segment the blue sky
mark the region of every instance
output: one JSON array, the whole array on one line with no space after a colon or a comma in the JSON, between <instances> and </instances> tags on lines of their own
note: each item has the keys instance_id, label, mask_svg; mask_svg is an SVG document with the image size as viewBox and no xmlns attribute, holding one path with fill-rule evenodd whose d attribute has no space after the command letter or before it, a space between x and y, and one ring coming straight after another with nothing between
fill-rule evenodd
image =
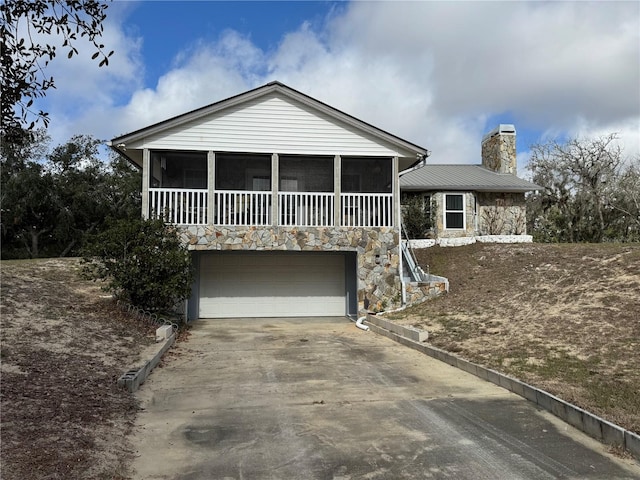
<instances>
[{"instance_id":1,"label":"blue sky","mask_svg":"<svg viewBox=\"0 0 640 480\"><path fill-rule=\"evenodd\" d=\"M144 38L142 53L145 59L145 86L152 88L159 77L171 68L173 59L189 48L194 48L201 43L215 43L223 32L231 30L244 35L265 51L272 51L276 49L284 33L297 30L304 22L321 25L327 13L340 6L338 2L288 1L273 2L261 1L257 2L171 1L155 1L151 2L136 2L127 20L127 27Z\"/></svg>"},{"instance_id":2,"label":"blue sky","mask_svg":"<svg viewBox=\"0 0 640 480\"><path fill-rule=\"evenodd\" d=\"M179 2L175 1L129 2L116 1L110 4L103 42L115 52L109 67L99 69L89 58L92 52L88 47L71 62L62 55L49 67L58 84L42 103L52 117L51 135L59 144L78 132L108 139L276 80L430 150L432 163L479 163L481 136L503 122L516 124L520 172L524 169L530 145L550 138L591 137L618 131L627 155L640 155L640 2L311 2Z\"/></svg>"}]
</instances>

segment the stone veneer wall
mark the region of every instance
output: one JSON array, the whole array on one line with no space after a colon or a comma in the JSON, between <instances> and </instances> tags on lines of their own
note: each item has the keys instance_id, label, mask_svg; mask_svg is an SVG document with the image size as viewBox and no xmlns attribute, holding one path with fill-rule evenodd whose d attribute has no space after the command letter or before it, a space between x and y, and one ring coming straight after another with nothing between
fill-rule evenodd
<instances>
[{"instance_id":1,"label":"stone veneer wall","mask_svg":"<svg viewBox=\"0 0 640 480\"><path fill-rule=\"evenodd\" d=\"M455 238L494 235L526 235L526 205L524 193L498 192L449 192L453 194L465 194L465 230L445 230L443 212L445 192L430 192L435 210L433 217L434 221L433 234L438 238Z\"/></svg>"},{"instance_id":2,"label":"stone veneer wall","mask_svg":"<svg viewBox=\"0 0 640 480\"><path fill-rule=\"evenodd\" d=\"M436 208L434 219L435 226L434 231L435 235L440 238L450 238L474 236L475 232L476 221L474 212L475 208L475 197L473 192L464 192L446 192L453 194L464 194L465 206L465 230L446 230L444 227L444 197L445 193L441 192L432 193L432 199Z\"/></svg>"},{"instance_id":3,"label":"stone veneer wall","mask_svg":"<svg viewBox=\"0 0 640 480\"><path fill-rule=\"evenodd\" d=\"M440 279L426 282L408 282L405 284L406 298L407 305L415 305L448 292L449 287L448 280L443 277L436 277Z\"/></svg>"},{"instance_id":4,"label":"stone veneer wall","mask_svg":"<svg viewBox=\"0 0 640 480\"><path fill-rule=\"evenodd\" d=\"M515 133L505 133L499 132L485 139L482 143L481 147L482 165L486 168L499 173L506 173L515 175L517 173L516 158L516 137Z\"/></svg>"},{"instance_id":5,"label":"stone veneer wall","mask_svg":"<svg viewBox=\"0 0 640 480\"><path fill-rule=\"evenodd\" d=\"M526 206L524 193L501 193L479 192L476 193L478 201L478 231L479 235L521 235L526 234Z\"/></svg>"},{"instance_id":6,"label":"stone veneer wall","mask_svg":"<svg viewBox=\"0 0 640 480\"><path fill-rule=\"evenodd\" d=\"M399 268L400 261L398 232L392 227L367 228L323 227L229 227L228 226L199 226L177 227L181 241L188 246L188 250L205 251L220 251L224 250L245 251L316 251L320 252L347 251L357 252L358 310L362 312L384 301L387 309L399 307L401 303L401 288Z\"/></svg>"}]
</instances>

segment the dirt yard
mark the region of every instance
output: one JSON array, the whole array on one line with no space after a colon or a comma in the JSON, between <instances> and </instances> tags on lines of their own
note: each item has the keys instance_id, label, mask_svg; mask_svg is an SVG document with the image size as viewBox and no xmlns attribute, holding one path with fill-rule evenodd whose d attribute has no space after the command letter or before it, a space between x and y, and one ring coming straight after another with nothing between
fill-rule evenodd
<instances>
[{"instance_id":1,"label":"dirt yard","mask_svg":"<svg viewBox=\"0 0 640 480\"><path fill-rule=\"evenodd\" d=\"M131 453L126 437L132 425L137 407L134 396L116 386L116 379L138 359L142 350L154 341L153 334L155 328L132 318L118 309L95 284L80 279L78 275L79 261L75 259L52 259L29 261L2 261L1 266L1 408L1 476L3 480L48 479L126 479Z\"/></svg>"},{"instance_id":2,"label":"dirt yard","mask_svg":"<svg viewBox=\"0 0 640 480\"><path fill-rule=\"evenodd\" d=\"M469 247L424 249L416 252L421 264L430 266L431 272L449 277L451 288L449 295L390 316L400 322L430 331L430 343L533 384L636 432L640 430L640 245L475 245ZM137 360L142 350L153 342L153 328L121 313L96 285L78 278L79 262L73 258L31 261L5 261L1 263L1 453L1 479L128 479L131 454L127 436L138 408L134 397L116 386L116 379Z\"/></svg>"},{"instance_id":3,"label":"dirt yard","mask_svg":"<svg viewBox=\"0 0 640 480\"><path fill-rule=\"evenodd\" d=\"M389 319L429 331L429 343L537 386L628 429L640 434L640 245L560 245L526 244L512 245L477 244L464 247L444 248L436 247L415 251L421 265L429 265L431 273L447 277L450 282L450 294L394 314L386 314Z\"/></svg>"}]
</instances>

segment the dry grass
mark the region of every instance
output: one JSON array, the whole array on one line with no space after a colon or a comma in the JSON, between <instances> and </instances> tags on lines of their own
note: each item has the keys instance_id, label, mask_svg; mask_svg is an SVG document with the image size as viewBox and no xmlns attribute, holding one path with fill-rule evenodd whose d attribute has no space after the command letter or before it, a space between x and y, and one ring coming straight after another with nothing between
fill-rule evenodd
<instances>
[{"instance_id":1,"label":"dry grass","mask_svg":"<svg viewBox=\"0 0 640 480\"><path fill-rule=\"evenodd\" d=\"M137 407L134 396L116 386L116 380L138 357L143 348L153 342L153 327L138 322L120 311L101 291L97 285L78 278L79 261L73 259L2 261L1 344L1 448L3 480L39 478L58 479L82 478L93 479L114 479L125 478L130 455L126 435L132 425Z\"/></svg>"},{"instance_id":2,"label":"dry grass","mask_svg":"<svg viewBox=\"0 0 640 480\"><path fill-rule=\"evenodd\" d=\"M430 344L456 353L468 359L519 378L635 432L640 432L640 245L549 245L537 244L503 245L477 244L466 247L422 249L416 252L420 263L429 265L432 273L449 277L451 287L448 295L387 317L398 322L430 331Z\"/></svg>"}]
</instances>

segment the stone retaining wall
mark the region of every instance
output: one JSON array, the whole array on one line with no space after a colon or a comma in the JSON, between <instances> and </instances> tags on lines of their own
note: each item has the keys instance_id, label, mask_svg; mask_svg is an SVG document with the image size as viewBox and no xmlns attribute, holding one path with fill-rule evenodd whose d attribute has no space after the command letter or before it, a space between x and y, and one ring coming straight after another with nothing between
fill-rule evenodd
<instances>
[{"instance_id":1,"label":"stone retaining wall","mask_svg":"<svg viewBox=\"0 0 640 480\"><path fill-rule=\"evenodd\" d=\"M532 243L534 238L530 235L485 235L481 236L476 236L452 238L424 239L419 239L409 240L411 247L416 249L423 248L428 248L437 245L444 247L462 246L472 244L477 242L482 243L500 243L504 244L515 243Z\"/></svg>"},{"instance_id":2,"label":"stone retaining wall","mask_svg":"<svg viewBox=\"0 0 640 480\"><path fill-rule=\"evenodd\" d=\"M433 275L429 275L425 282L409 282L405 283L406 301L407 305L415 305L445 293L449 291L449 282L447 278Z\"/></svg>"}]
</instances>

